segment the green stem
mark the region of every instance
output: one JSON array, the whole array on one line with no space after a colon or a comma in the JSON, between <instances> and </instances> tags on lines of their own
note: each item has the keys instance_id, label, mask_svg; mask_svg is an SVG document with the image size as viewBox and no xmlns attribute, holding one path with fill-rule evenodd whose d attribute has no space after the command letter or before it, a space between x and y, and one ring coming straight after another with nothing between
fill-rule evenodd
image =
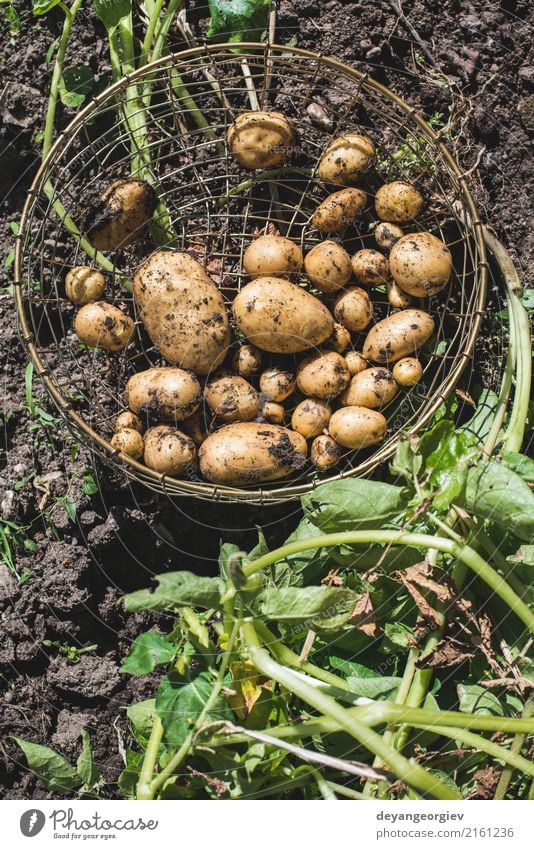
<instances>
[{"instance_id":1,"label":"green stem","mask_svg":"<svg viewBox=\"0 0 534 849\"><path fill-rule=\"evenodd\" d=\"M494 800L502 800L505 798L513 773L514 768L526 772L525 767L521 764L514 764L508 760L508 764L503 771L500 777L494 796ZM521 733L515 735L509 754L519 757L521 761L525 761L519 754L524 744L526 737L526 733ZM523 718L530 718L534 713L534 696L530 696L525 705L522 714Z\"/></svg>"},{"instance_id":2,"label":"green stem","mask_svg":"<svg viewBox=\"0 0 534 849\"><path fill-rule=\"evenodd\" d=\"M248 178L244 180L231 189L225 196L218 199L218 205L225 205L229 199L245 192L256 182L262 182L278 178L285 173L296 173L305 176L310 176L312 173L312 169L301 168L289 166L281 168L269 169L259 172L252 178Z\"/></svg>"},{"instance_id":3,"label":"green stem","mask_svg":"<svg viewBox=\"0 0 534 849\"><path fill-rule=\"evenodd\" d=\"M54 126L59 90L59 85L63 75L63 68L65 56L72 27L74 20L84 0L74 0L70 10L64 7L65 17L53 68L48 105L43 138L42 154L43 160L51 148L53 141Z\"/></svg>"},{"instance_id":4,"label":"green stem","mask_svg":"<svg viewBox=\"0 0 534 849\"><path fill-rule=\"evenodd\" d=\"M140 67L147 63L156 28L159 23L160 14L165 3L165 0L157 0L150 12L149 23L144 38L138 63Z\"/></svg>"},{"instance_id":5,"label":"green stem","mask_svg":"<svg viewBox=\"0 0 534 849\"><path fill-rule=\"evenodd\" d=\"M164 729L159 716L156 714L140 772L136 790L137 800L151 800L153 796L150 785L155 769Z\"/></svg>"}]
</instances>

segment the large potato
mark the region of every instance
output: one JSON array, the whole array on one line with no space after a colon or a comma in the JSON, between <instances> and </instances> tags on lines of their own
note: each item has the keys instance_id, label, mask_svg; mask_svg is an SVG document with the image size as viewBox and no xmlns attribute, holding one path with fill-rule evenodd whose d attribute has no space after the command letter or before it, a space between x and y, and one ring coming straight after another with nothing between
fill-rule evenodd
<instances>
[{"instance_id":1,"label":"large potato","mask_svg":"<svg viewBox=\"0 0 534 849\"><path fill-rule=\"evenodd\" d=\"M172 476L179 476L195 463L197 454L195 445L191 439L179 430L167 425L159 425L149 429L146 433L144 440L144 461L146 466L160 473Z\"/></svg>"},{"instance_id":2,"label":"large potato","mask_svg":"<svg viewBox=\"0 0 534 849\"><path fill-rule=\"evenodd\" d=\"M357 406L347 406L336 411L332 416L329 423L329 434L338 444L351 449L359 449L368 447L379 442L385 437L387 430L387 422L383 414L375 410Z\"/></svg>"},{"instance_id":3,"label":"large potato","mask_svg":"<svg viewBox=\"0 0 534 849\"><path fill-rule=\"evenodd\" d=\"M244 270L253 279L267 276L288 277L300 271L303 263L303 256L300 247L289 239L281 236L271 235L265 235L257 238L249 245L244 254L243 261Z\"/></svg>"},{"instance_id":4,"label":"large potato","mask_svg":"<svg viewBox=\"0 0 534 849\"><path fill-rule=\"evenodd\" d=\"M127 404L133 412L144 418L169 422L182 421L192 415L199 407L202 396L201 388L195 376L181 368L152 368L135 374L128 380L125 391Z\"/></svg>"},{"instance_id":5,"label":"large potato","mask_svg":"<svg viewBox=\"0 0 534 849\"><path fill-rule=\"evenodd\" d=\"M227 372L214 374L205 386L204 397L213 414L224 422L243 421L249 421L257 417L259 410L259 395L252 385L241 376L233 375Z\"/></svg>"},{"instance_id":6,"label":"large potato","mask_svg":"<svg viewBox=\"0 0 534 849\"><path fill-rule=\"evenodd\" d=\"M375 206L378 216L384 221L388 222L403 223L415 218L420 214L424 203L422 195L416 187L405 181L395 181L381 186L376 193Z\"/></svg>"},{"instance_id":7,"label":"large potato","mask_svg":"<svg viewBox=\"0 0 534 849\"><path fill-rule=\"evenodd\" d=\"M223 298L201 265L186 253L167 250L158 250L141 265L134 276L134 296L138 306L141 319L152 341L167 361L203 375L208 373L223 362L231 340L231 331Z\"/></svg>"},{"instance_id":8,"label":"large potato","mask_svg":"<svg viewBox=\"0 0 534 849\"><path fill-rule=\"evenodd\" d=\"M408 309L393 314L374 325L369 332L363 345L363 356L373 362L382 363L394 362L419 350L431 336L434 330L434 322L430 315L422 310Z\"/></svg>"},{"instance_id":9,"label":"large potato","mask_svg":"<svg viewBox=\"0 0 534 849\"><path fill-rule=\"evenodd\" d=\"M394 279L402 290L416 297L424 297L433 295L443 290L450 280L452 269L452 259L450 251L440 239L427 232L420 232L406 235L399 239L393 247L390 254L390 268Z\"/></svg>"},{"instance_id":10,"label":"large potato","mask_svg":"<svg viewBox=\"0 0 534 849\"><path fill-rule=\"evenodd\" d=\"M304 267L309 280L322 292L329 293L337 291L349 281L352 272L350 258L347 252L337 242L327 240L318 244L308 252L304 260Z\"/></svg>"},{"instance_id":11,"label":"large potato","mask_svg":"<svg viewBox=\"0 0 534 849\"><path fill-rule=\"evenodd\" d=\"M302 394L316 398L329 399L336 397L348 386L350 379L349 369L343 356L335 351L322 351L302 360L297 370L297 385Z\"/></svg>"},{"instance_id":12,"label":"large potato","mask_svg":"<svg viewBox=\"0 0 534 849\"><path fill-rule=\"evenodd\" d=\"M227 140L231 154L242 167L250 170L267 168L281 165L286 159L289 154L294 135L292 126L286 117L278 112L255 111L243 113L237 117L227 132Z\"/></svg>"},{"instance_id":13,"label":"large potato","mask_svg":"<svg viewBox=\"0 0 534 849\"><path fill-rule=\"evenodd\" d=\"M345 406L356 406L374 409L384 406L392 400L398 393L398 386L391 373L386 368L375 367L365 369L353 377L350 384L341 397L341 403Z\"/></svg>"},{"instance_id":14,"label":"large potato","mask_svg":"<svg viewBox=\"0 0 534 849\"><path fill-rule=\"evenodd\" d=\"M228 425L220 429L207 438L200 448L199 457L201 471L205 478L213 483L232 486L244 486L279 479L299 470L305 465L307 449L306 440L299 434L279 426L263 423L244 422Z\"/></svg>"},{"instance_id":15,"label":"large potato","mask_svg":"<svg viewBox=\"0 0 534 849\"><path fill-rule=\"evenodd\" d=\"M90 213L84 225L89 239L93 246L99 251L113 251L128 246L141 236L155 208L157 199L154 190L146 181L135 179L124 179L113 182L103 193L98 208Z\"/></svg>"},{"instance_id":16,"label":"large potato","mask_svg":"<svg viewBox=\"0 0 534 849\"><path fill-rule=\"evenodd\" d=\"M295 353L319 345L332 334L334 322L330 312L319 300L303 289L286 280L272 277L257 279L246 285L236 297L233 303L233 311L238 328L249 341L260 349L275 353Z\"/></svg>"},{"instance_id":17,"label":"large potato","mask_svg":"<svg viewBox=\"0 0 534 849\"><path fill-rule=\"evenodd\" d=\"M317 170L318 176L324 181L338 185L351 185L359 180L362 174L370 168L375 156L375 149L371 140L366 136L354 133L350 133L334 139L330 144L320 160Z\"/></svg>"},{"instance_id":18,"label":"large potato","mask_svg":"<svg viewBox=\"0 0 534 849\"><path fill-rule=\"evenodd\" d=\"M316 209L312 218L312 225L322 233L337 233L344 230L358 219L366 205L367 196L362 190L354 188L346 188L329 195Z\"/></svg>"},{"instance_id":19,"label":"large potato","mask_svg":"<svg viewBox=\"0 0 534 849\"><path fill-rule=\"evenodd\" d=\"M374 310L373 305L366 291L358 287L351 286L342 292L335 301L334 308L334 316L337 322L350 331L360 332L366 329L372 319Z\"/></svg>"},{"instance_id":20,"label":"large potato","mask_svg":"<svg viewBox=\"0 0 534 849\"><path fill-rule=\"evenodd\" d=\"M128 345L132 338L134 330L134 323L131 318L116 307L104 301L95 301L81 307L74 320L74 329L81 342L90 347L104 349L110 351L118 351L123 349Z\"/></svg>"}]
</instances>

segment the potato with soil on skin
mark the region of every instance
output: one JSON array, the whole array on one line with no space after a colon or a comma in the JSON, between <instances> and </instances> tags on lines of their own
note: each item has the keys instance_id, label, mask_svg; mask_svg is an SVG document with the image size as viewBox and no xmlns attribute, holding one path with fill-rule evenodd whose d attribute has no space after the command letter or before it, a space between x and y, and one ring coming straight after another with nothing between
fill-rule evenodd
<instances>
[{"instance_id":1,"label":"potato with soil on skin","mask_svg":"<svg viewBox=\"0 0 534 849\"><path fill-rule=\"evenodd\" d=\"M132 428L120 428L113 436L111 440L112 446L119 451L136 459L140 459L143 455L144 449L144 441L140 432Z\"/></svg>"},{"instance_id":2,"label":"potato with soil on skin","mask_svg":"<svg viewBox=\"0 0 534 849\"><path fill-rule=\"evenodd\" d=\"M105 287L105 279L103 274L95 268L87 266L78 266L70 269L65 278L65 289L66 297L75 304L81 306L100 299L102 297Z\"/></svg>"},{"instance_id":3,"label":"potato with soil on skin","mask_svg":"<svg viewBox=\"0 0 534 849\"><path fill-rule=\"evenodd\" d=\"M252 377L260 370L262 362L262 356L261 351L254 346L249 344L243 344L236 351L232 359L232 367L237 374L243 377Z\"/></svg>"},{"instance_id":4,"label":"potato with soil on skin","mask_svg":"<svg viewBox=\"0 0 534 849\"><path fill-rule=\"evenodd\" d=\"M390 371L382 367L372 367L364 370L353 377L350 384L340 398L341 404L345 406L355 406L376 409L388 404L398 394L398 386Z\"/></svg>"},{"instance_id":5,"label":"potato with soil on skin","mask_svg":"<svg viewBox=\"0 0 534 849\"><path fill-rule=\"evenodd\" d=\"M245 486L249 484L257 484L282 478L303 468L306 462L307 446L306 441L300 434L279 426L265 423L242 422L225 426L208 437L201 447L199 453L200 468L204 477L212 483L233 486Z\"/></svg>"},{"instance_id":6,"label":"potato with soil on skin","mask_svg":"<svg viewBox=\"0 0 534 849\"><path fill-rule=\"evenodd\" d=\"M170 250L157 250L138 269L134 277L134 297L139 309L140 317L151 340L167 361L201 375L207 374L223 362L231 342L231 330L223 297L200 264L186 253Z\"/></svg>"},{"instance_id":7,"label":"potato with soil on skin","mask_svg":"<svg viewBox=\"0 0 534 849\"><path fill-rule=\"evenodd\" d=\"M387 431L387 422L383 414L375 410L357 406L347 406L335 411L329 422L329 434L338 444L354 450L369 447L383 440Z\"/></svg>"},{"instance_id":8,"label":"potato with soil on skin","mask_svg":"<svg viewBox=\"0 0 534 849\"><path fill-rule=\"evenodd\" d=\"M224 371L211 376L204 389L204 399L215 416L225 422L242 421L249 421L257 417L259 410L259 394L245 378Z\"/></svg>"},{"instance_id":9,"label":"potato with soil on skin","mask_svg":"<svg viewBox=\"0 0 534 849\"><path fill-rule=\"evenodd\" d=\"M117 432L122 429L131 429L135 430L141 434L144 432L144 425L140 418L135 414L129 410L125 410L116 418L114 426L114 431Z\"/></svg>"},{"instance_id":10,"label":"potato with soil on skin","mask_svg":"<svg viewBox=\"0 0 534 849\"><path fill-rule=\"evenodd\" d=\"M351 286L342 292L335 301L333 311L336 321L350 331L356 332L360 332L366 329L373 318L374 310L373 305L366 291L358 287Z\"/></svg>"},{"instance_id":11,"label":"potato with soil on skin","mask_svg":"<svg viewBox=\"0 0 534 849\"><path fill-rule=\"evenodd\" d=\"M360 352L354 351L349 351L344 355L351 377L370 367L369 364Z\"/></svg>"},{"instance_id":12,"label":"potato with soil on skin","mask_svg":"<svg viewBox=\"0 0 534 849\"><path fill-rule=\"evenodd\" d=\"M378 285L384 285L390 277L389 263L387 258L378 251L371 249L362 249L355 254L352 258L351 263L354 274L358 282L369 286Z\"/></svg>"},{"instance_id":13,"label":"potato with soil on skin","mask_svg":"<svg viewBox=\"0 0 534 849\"><path fill-rule=\"evenodd\" d=\"M348 386L350 379L350 374L344 357L336 352L332 351L321 351L305 358L298 366L296 376L298 389L306 396L328 400L337 396Z\"/></svg>"},{"instance_id":14,"label":"potato with soil on skin","mask_svg":"<svg viewBox=\"0 0 534 849\"><path fill-rule=\"evenodd\" d=\"M103 301L96 301L82 306L76 315L74 322L74 330L81 342L92 348L100 348L110 351L118 351L124 349L131 341L134 331L134 323L132 319L115 306Z\"/></svg>"},{"instance_id":15,"label":"potato with soil on skin","mask_svg":"<svg viewBox=\"0 0 534 849\"><path fill-rule=\"evenodd\" d=\"M233 303L233 311L238 328L250 342L260 349L274 353L296 353L319 345L332 334L334 321L327 307L312 295L300 287L286 280L273 277L256 278L238 293Z\"/></svg>"},{"instance_id":16,"label":"potato with soil on skin","mask_svg":"<svg viewBox=\"0 0 534 849\"><path fill-rule=\"evenodd\" d=\"M423 368L419 360L411 357L407 357L400 360L396 363L393 369L393 376L399 386L409 388L419 383L423 375Z\"/></svg>"},{"instance_id":17,"label":"potato with soil on skin","mask_svg":"<svg viewBox=\"0 0 534 849\"><path fill-rule=\"evenodd\" d=\"M367 359L380 364L393 363L421 349L431 336L434 330L434 322L429 314L421 310L407 309L393 314L374 325L369 332L363 345L363 356Z\"/></svg>"},{"instance_id":18,"label":"potato with soil on skin","mask_svg":"<svg viewBox=\"0 0 534 849\"><path fill-rule=\"evenodd\" d=\"M257 238L249 245L244 254L243 261L243 268L252 279L268 276L281 277L290 277L299 272L303 264L303 256L300 247L288 238L275 235L264 235Z\"/></svg>"},{"instance_id":19,"label":"potato with soil on skin","mask_svg":"<svg viewBox=\"0 0 534 849\"><path fill-rule=\"evenodd\" d=\"M250 170L270 168L283 164L288 157L294 138L293 127L287 118L280 112L253 111L240 114L227 131L227 141L231 154L241 167Z\"/></svg>"},{"instance_id":20,"label":"potato with soil on skin","mask_svg":"<svg viewBox=\"0 0 534 849\"><path fill-rule=\"evenodd\" d=\"M285 418L285 409L282 404L272 401L266 400L261 405L258 421L264 421L272 424L283 425Z\"/></svg>"},{"instance_id":21,"label":"potato with soil on skin","mask_svg":"<svg viewBox=\"0 0 534 849\"><path fill-rule=\"evenodd\" d=\"M343 353L350 344L351 340L350 332L342 325L336 322L334 325L334 329L332 335L328 338L324 344L324 348L335 351L338 353Z\"/></svg>"},{"instance_id":22,"label":"potato with soil on skin","mask_svg":"<svg viewBox=\"0 0 534 849\"><path fill-rule=\"evenodd\" d=\"M277 367L272 367L265 370L260 377L259 384L261 393L270 401L279 402L286 400L294 391L296 386L295 375L290 371Z\"/></svg>"},{"instance_id":23,"label":"potato with soil on skin","mask_svg":"<svg viewBox=\"0 0 534 849\"><path fill-rule=\"evenodd\" d=\"M180 368L162 367L164 368L152 368L132 375L126 384L125 397L131 411L138 415L143 419L158 420L170 423L182 421L192 415L199 407L202 397L202 391L199 383L193 374Z\"/></svg>"},{"instance_id":24,"label":"potato with soil on skin","mask_svg":"<svg viewBox=\"0 0 534 849\"><path fill-rule=\"evenodd\" d=\"M304 269L311 283L322 292L329 293L337 291L347 284L352 274L351 264L349 254L337 243L331 240L326 240L313 247L306 255L304 261Z\"/></svg>"},{"instance_id":25,"label":"potato with soil on skin","mask_svg":"<svg viewBox=\"0 0 534 849\"><path fill-rule=\"evenodd\" d=\"M387 298L390 305L396 309L405 309L411 306L414 300L412 296L402 290L394 280L387 283L386 290Z\"/></svg>"},{"instance_id":26,"label":"potato with soil on skin","mask_svg":"<svg viewBox=\"0 0 534 849\"><path fill-rule=\"evenodd\" d=\"M322 233L339 233L355 222L360 216L366 205L367 196L362 190L354 188L346 188L330 195L317 207L312 217L312 226Z\"/></svg>"},{"instance_id":27,"label":"potato with soil on skin","mask_svg":"<svg viewBox=\"0 0 534 849\"><path fill-rule=\"evenodd\" d=\"M212 431L206 419L205 411L199 409L186 419L181 422L181 428L185 434L191 438L197 448L202 444Z\"/></svg>"},{"instance_id":28,"label":"potato with soil on skin","mask_svg":"<svg viewBox=\"0 0 534 849\"><path fill-rule=\"evenodd\" d=\"M311 462L318 471L325 471L336 466L343 457L344 451L342 447L328 434L321 434L313 440L311 447L310 454Z\"/></svg>"},{"instance_id":29,"label":"potato with soil on skin","mask_svg":"<svg viewBox=\"0 0 534 849\"><path fill-rule=\"evenodd\" d=\"M378 246L383 250L389 252L397 241L404 235L403 229L397 224L385 221L381 221L376 227L374 231L375 240Z\"/></svg>"},{"instance_id":30,"label":"potato with soil on skin","mask_svg":"<svg viewBox=\"0 0 534 849\"><path fill-rule=\"evenodd\" d=\"M197 451L193 440L179 430L167 425L157 425L146 431L144 443L144 462L147 467L157 472L171 476L180 476L191 466L196 462Z\"/></svg>"},{"instance_id":31,"label":"potato with soil on skin","mask_svg":"<svg viewBox=\"0 0 534 849\"><path fill-rule=\"evenodd\" d=\"M452 271L452 257L450 251L440 239L427 232L420 232L403 236L394 246L390 254L390 267L393 278L400 288L407 293L416 297L427 297L438 293L444 289L449 282Z\"/></svg>"},{"instance_id":32,"label":"potato with soil on skin","mask_svg":"<svg viewBox=\"0 0 534 849\"><path fill-rule=\"evenodd\" d=\"M128 246L142 236L156 206L157 200L154 190L146 181L135 179L120 179L108 186L101 196L99 205L85 221L84 226L88 240L98 251L114 251Z\"/></svg>"},{"instance_id":33,"label":"potato with soil on skin","mask_svg":"<svg viewBox=\"0 0 534 849\"><path fill-rule=\"evenodd\" d=\"M333 140L328 146L319 163L317 173L320 179L336 185L350 186L359 180L362 175L372 166L376 154L374 144L367 136L356 133L348 133Z\"/></svg>"},{"instance_id":34,"label":"potato with soil on skin","mask_svg":"<svg viewBox=\"0 0 534 849\"><path fill-rule=\"evenodd\" d=\"M291 426L293 430L299 433L307 439L314 438L323 432L328 425L330 419L332 414L332 410L328 403L320 398L307 398L300 402L293 412L291 420Z\"/></svg>"},{"instance_id":35,"label":"potato with soil on skin","mask_svg":"<svg viewBox=\"0 0 534 849\"><path fill-rule=\"evenodd\" d=\"M417 188L408 182L399 180L384 184L377 191L375 199L375 208L378 215L383 221L397 223L404 223L416 218L420 213L424 204L423 197Z\"/></svg>"}]
</instances>

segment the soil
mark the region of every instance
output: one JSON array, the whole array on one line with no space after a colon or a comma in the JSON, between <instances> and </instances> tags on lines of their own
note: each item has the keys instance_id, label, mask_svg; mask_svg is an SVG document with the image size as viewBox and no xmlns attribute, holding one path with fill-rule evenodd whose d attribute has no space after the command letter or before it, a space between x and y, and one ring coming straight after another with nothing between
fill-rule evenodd
<instances>
[{"instance_id":1,"label":"soil","mask_svg":"<svg viewBox=\"0 0 534 849\"><path fill-rule=\"evenodd\" d=\"M164 570L185 568L206 574L214 572L221 539L250 550L257 540L256 526L261 524L271 544L285 539L299 520L298 504L270 509L170 500L133 485L97 462L86 447L76 446L61 424L39 428L28 411L24 380L25 356L19 343L11 294L7 287L0 292L0 347L4 358L2 388L6 457L0 475L2 519L22 528L13 547L20 584L6 566L0 567L0 608L2 619L0 654L3 696L0 791L6 798L50 798L28 770L10 734L52 746L72 761L78 755L80 729L89 729L96 757L112 795L121 764L121 735L126 734L125 705L153 694L154 680L120 675L119 667L137 633L164 622L160 616L140 614L125 615L116 602L123 593L149 585L152 576ZM466 171L480 210L511 251L525 277L534 255L534 232L529 221L529 192L533 184L527 145L534 129L534 70L528 0L490 2L406 0L401 7L421 43L408 30L397 2L282 0L278 4L276 40L322 52L357 66L391 87L427 117L452 114L449 143ZM9 286L13 229L39 161L39 147L50 77L45 54L63 24L60 10L37 19L28 2L15 3L21 19L21 31L9 33L3 20L0 189L1 205L0 255L5 287ZM98 86L106 86L110 73L106 37L88 5L74 27L66 63L89 64ZM478 383L496 386L504 346L498 325L487 319L472 369L462 382L465 393ZM92 648L73 665L56 646L42 641ZM190 17L199 35L206 31L205 5L193 4ZM501 308L502 297L497 278L492 277L489 314ZM45 412L56 415L37 384L34 397ZM58 121L64 126L75 112L60 105ZM91 494L90 474L100 487ZM176 34L174 48L182 46Z\"/></svg>"}]
</instances>

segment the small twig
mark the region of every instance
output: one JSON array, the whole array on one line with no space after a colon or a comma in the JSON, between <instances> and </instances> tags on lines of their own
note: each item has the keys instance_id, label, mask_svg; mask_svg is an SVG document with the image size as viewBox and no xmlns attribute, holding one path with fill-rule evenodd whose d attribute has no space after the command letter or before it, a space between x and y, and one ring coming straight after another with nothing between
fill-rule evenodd
<instances>
[{"instance_id":1,"label":"small twig","mask_svg":"<svg viewBox=\"0 0 534 849\"><path fill-rule=\"evenodd\" d=\"M389 4L393 10L427 58L435 68L439 68L438 64L422 39L405 14L399 1L400 0L388 0Z\"/></svg>"}]
</instances>

